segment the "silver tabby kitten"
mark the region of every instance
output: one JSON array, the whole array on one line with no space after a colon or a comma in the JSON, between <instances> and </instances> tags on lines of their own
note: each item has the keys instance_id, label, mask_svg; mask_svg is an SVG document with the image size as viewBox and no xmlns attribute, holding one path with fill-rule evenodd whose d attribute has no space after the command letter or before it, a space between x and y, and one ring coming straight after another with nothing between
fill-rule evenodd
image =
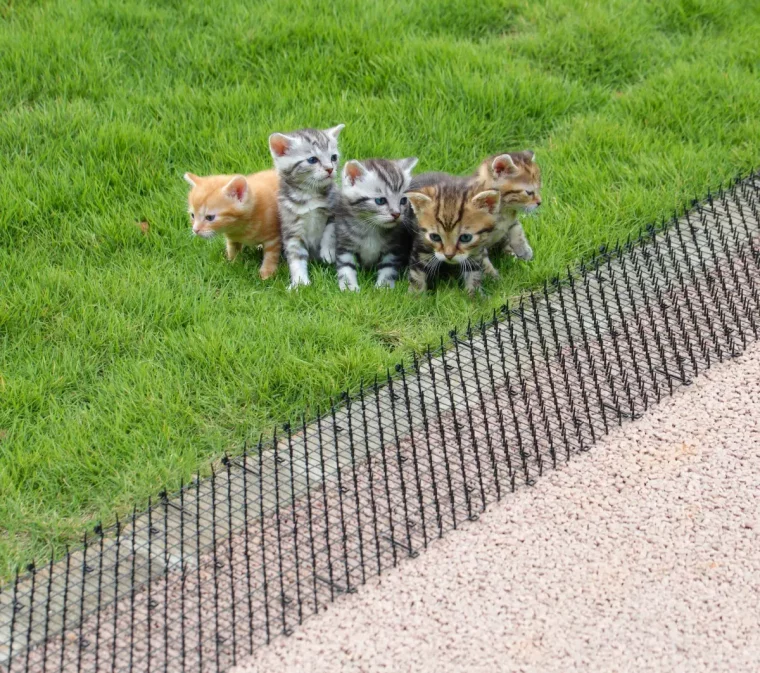
<instances>
[{"instance_id":1,"label":"silver tabby kitten","mask_svg":"<svg viewBox=\"0 0 760 673\"><path fill-rule=\"evenodd\" d=\"M345 124L341 124L326 130L306 129L285 134L273 133L269 138L269 146L280 181L278 200L282 233L283 250L290 269L290 289L310 284L307 265L309 257L318 258L327 263L335 262L335 236L334 225L328 221L329 215L328 201L334 186L334 179L339 163L337 139Z\"/></svg>"},{"instance_id":2,"label":"silver tabby kitten","mask_svg":"<svg viewBox=\"0 0 760 673\"><path fill-rule=\"evenodd\" d=\"M417 157L398 160L372 159L347 162L343 170L341 190L333 192L332 208L335 219L337 243L336 247L337 273L340 289L358 291L357 266L378 268L377 287L393 287L401 271L407 265L412 239L412 233L404 217L408 201L404 193L409 187Z\"/></svg>"}]
</instances>

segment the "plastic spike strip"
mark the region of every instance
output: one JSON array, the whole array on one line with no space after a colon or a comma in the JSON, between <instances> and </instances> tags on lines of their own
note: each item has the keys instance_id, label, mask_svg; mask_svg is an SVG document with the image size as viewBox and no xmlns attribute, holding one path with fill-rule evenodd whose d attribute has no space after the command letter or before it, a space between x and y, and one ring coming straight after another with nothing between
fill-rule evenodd
<instances>
[{"instance_id":1,"label":"plastic spike strip","mask_svg":"<svg viewBox=\"0 0 760 673\"><path fill-rule=\"evenodd\" d=\"M150 503L149 508L106 530L100 527L61 560L31 566L0 592L0 669L3 673L77 671L222 671L279 635L289 635L302 621L342 595L352 593L371 576L416 555L445 533L477 518L489 505L592 446L615 425L637 417L716 362L739 355L758 335L760 312L760 180L753 174L667 222L644 228L637 237L603 251L490 319L450 335L450 342L399 365L384 381L362 386L312 422L289 423L238 457L223 459L222 468Z\"/></svg>"}]
</instances>

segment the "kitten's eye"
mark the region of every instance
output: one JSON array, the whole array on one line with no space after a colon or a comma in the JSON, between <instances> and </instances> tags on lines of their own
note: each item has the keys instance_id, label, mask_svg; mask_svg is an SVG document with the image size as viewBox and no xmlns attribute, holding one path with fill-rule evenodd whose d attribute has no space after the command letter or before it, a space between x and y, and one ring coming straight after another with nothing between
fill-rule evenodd
<instances>
[{"instance_id":1,"label":"kitten's eye","mask_svg":"<svg viewBox=\"0 0 760 673\"><path fill-rule=\"evenodd\" d=\"M530 190L525 190L525 193L526 195L531 197L534 196L535 192Z\"/></svg>"},{"instance_id":2,"label":"kitten's eye","mask_svg":"<svg viewBox=\"0 0 760 673\"><path fill-rule=\"evenodd\" d=\"M374 200L377 205L384 205L387 203L387 199L384 197L378 197L374 199Z\"/></svg>"},{"instance_id":3,"label":"kitten's eye","mask_svg":"<svg viewBox=\"0 0 760 673\"><path fill-rule=\"evenodd\" d=\"M407 197L402 197L400 200L400 205L406 205L408 201Z\"/></svg>"},{"instance_id":4,"label":"kitten's eye","mask_svg":"<svg viewBox=\"0 0 760 673\"><path fill-rule=\"evenodd\" d=\"M307 159L307 162L312 165L318 163L318 159L316 156L312 156Z\"/></svg>"},{"instance_id":5,"label":"kitten's eye","mask_svg":"<svg viewBox=\"0 0 760 673\"><path fill-rule=\"evenodd\" d=\"M442 241L441 236L435 233L430 233L429 236L430 240L434 242L440 242Z\"/></svg>"},{"instance_id":6,"label":"kitten's eye","mask_svg":"<svg viewBox=\"0 0 760 673\"><path fill-rule=\"evenodd\" d=\"M332 154L331 156L331 160L334 164L335 161L336 163L338 159L338 155L336 154Z\"/></svg>"},{"instance_id":7,"label":"kitten's eye","mask_svg":"<svg viewBox=\"0 0 760 673\"><path fill-rule=\"evenodd\" d=\"M213 222L215 220L216 216L217 215L209 214L211 215L206 215L205 220L209 222Z\"/></svg>"},{"instance_id":8,"label":"kitten's eye","mask_svg":"<svg viewBox=\"0 0 760 673\"><path fill-rule=\"evenodd\" d=\"M459 240L462 243L467 243L471 242L473 238L473 234L464 234L460 235Z\"/></svg>"},{"instance_id":9,"label":"kitten's eye","mask_svg":"<svg viewBox=\"0 0 760 673\"><path fill-rule=\"evenodd\" d=\"M193 218L194 220L194 213L190 212L189 215L192 221Z\"/></svg>"}]
</instances>

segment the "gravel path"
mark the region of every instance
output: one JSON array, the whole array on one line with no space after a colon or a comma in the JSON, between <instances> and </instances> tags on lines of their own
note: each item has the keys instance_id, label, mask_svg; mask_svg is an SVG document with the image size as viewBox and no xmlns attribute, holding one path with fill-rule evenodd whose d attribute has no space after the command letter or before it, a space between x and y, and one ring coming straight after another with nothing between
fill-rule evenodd
<instances>
[{"instance_id":1,"label":"gravel path","mask_svg":"<svg viewBox=\"0 0 760 673\"><path fill-rule=\"evenodd\" d=\"M436 543L427 553L367 584L357 595L340 600L286 639L279 639L236 669L235 673L290 671L305 673L347 671L524 672L725 671L760 671L760 343L735 361L718 366L699 377L690 388L649 411L642 420L627 424L564 468L547 474L531 489L523 489L494 506L476 522Z\"/></svg>"}]
</instances>

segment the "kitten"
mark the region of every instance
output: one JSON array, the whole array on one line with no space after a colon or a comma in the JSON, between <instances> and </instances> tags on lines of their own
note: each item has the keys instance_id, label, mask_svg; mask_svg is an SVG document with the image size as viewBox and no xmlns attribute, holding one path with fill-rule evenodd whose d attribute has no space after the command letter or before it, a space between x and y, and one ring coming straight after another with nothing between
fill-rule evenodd
<instances>
[{"instance_id":1,"label":"kitten","mask_svg":"<svg viewBox=\"0 0 760 673\"><path fill-rule=\"evenodd\" d=\"M341 290L358 291L357 272L357 263L364 267L378 266L377 287L393 287L401 271L407 264L412 238L411 231L403 215L407 208L407 197L403 194L409 187L412 178L411 172L417 162L416 157L399 160L371 159L361 161L353 160L346 163L343 170L341 191L335 190L332 208L335 219L337 243L336 249L338 282Z\"/></svg>"},{"instance_id":2,"label":"kitten","mask_svg":"<svg viewBox=\"0 0 760 673\"><path fill-rule=\"evenodd\" d=\"M289 266L291 282L290 289L310 284L307 266L308 257L318 258L327 263L335 262L335 237L334 224L328 220L329 214L328 204L339 162L337 139L345 125L341 124L326 130L305 129L286 134L274 133L269 137L269 145L275 168L280 178L279 205L284 253Z\"/></svg>"},{"instance_id":3,"label":"kitten","mask_svg":"<svg viewBox=\"0 0 760 673\"><path fill-rule=\"evenodd\" d=\"M225 235L227 258L233 262L244 245L255 247L261 245L264 253L260 273L261 279L267 279L277 271L281 249L280 226L277 202L279 180L275 170L266 170L250 175L220 175L199 177L191 173L185 173L184 178L192 187L188 196L189 211L193 233L203 238L210 238L218 234Z\"/></svg>"},{"instance_id":4,"label":"kitten","mask_svg":"<svg viewBox=\"0 0 760 673\"><path fill-rule=\"evenodd\" d=\"M474 179L481 189L498 189L501 195L501 205L498 221L490 245L492 249L500 245L504 251L528 262L533 258L533 252L518 217L521 212L530 213L541 205L540 189L541 185L540 170L534 159L534 152L528 151L507 153L488 158L481 163ZM491 276L498 277L498 273L486 255L484 268Z\"/></svg>"},{"instance_id":5,"label":"kitten","mask_svg":"<svg viewBox=\"0 0 760 673\"><path fill-rule=\"evenodd\" d=\"M416 236L413 244L409 268L410 291L425 291L443 264L461 268L465 288L471 296L481 290L483 263L490 237L496 225L500 202L500 196L497 190L482 190L478 184L469 179L439 173L418 175L413 179L407 196L411 205Z\"/></svg>"}]
</instances>

